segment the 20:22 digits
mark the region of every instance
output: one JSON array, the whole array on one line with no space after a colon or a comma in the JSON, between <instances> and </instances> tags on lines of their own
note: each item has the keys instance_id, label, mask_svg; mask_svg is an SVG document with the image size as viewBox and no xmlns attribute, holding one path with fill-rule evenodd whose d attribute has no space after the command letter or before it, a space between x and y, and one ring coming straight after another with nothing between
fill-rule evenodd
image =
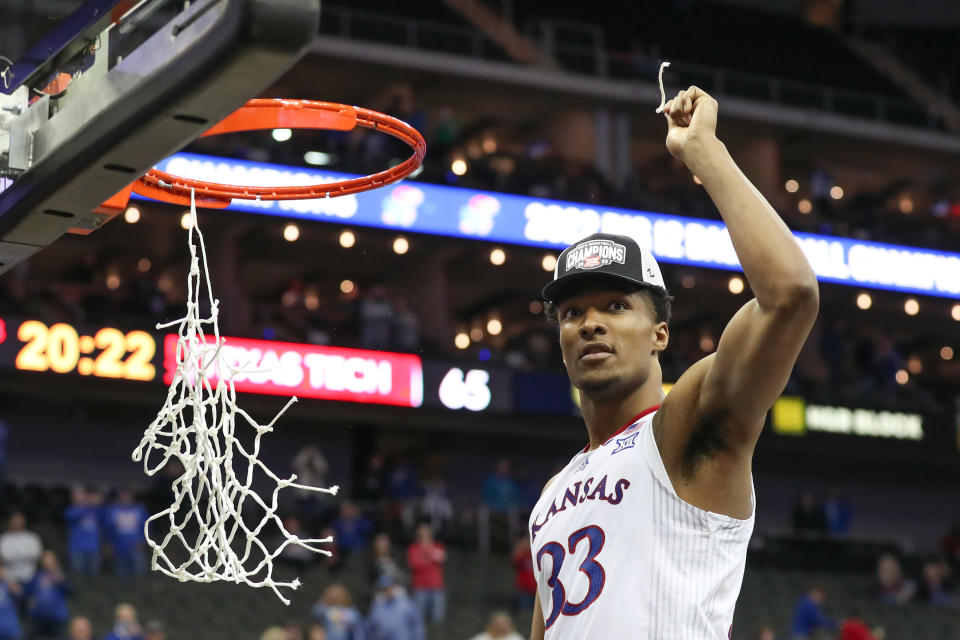
<instances>
[{"instance_id":1,"label":"20:22 digits","mask_svg":"<svg viewBox=\"0 0 960 640\"><path fill-rule=\"evenodd\" d=\"M102 328L92 337L79 335L75 328L68 324L58 323L50 327L36 320L27 320L20 325L17 332L18 339L25 343L17 355L15 365L17 369L35 371L52 371L58 373L69 373L81 366L81 374L101 377L134 380L154 380L156 373L152 360L156 351L156 340L148 333L141 331L123 332L114 328ZM80 357L84 354L92 354L95 349L101 352L95 357Z\"/></svg>"}]
</instances>

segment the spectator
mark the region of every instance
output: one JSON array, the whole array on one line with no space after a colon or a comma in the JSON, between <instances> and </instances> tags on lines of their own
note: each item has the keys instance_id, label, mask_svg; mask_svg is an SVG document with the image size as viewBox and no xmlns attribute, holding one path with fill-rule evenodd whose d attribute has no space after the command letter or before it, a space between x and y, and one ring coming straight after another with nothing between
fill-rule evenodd
<instances>
[{"instance_id":1,"label":"spectator","mask_svg":"<svg viewBox=\"0 0 960 640\"><path fill-rule=\"evenodd\" d=\"M937 606L953 606L957 603L948 591L946 583L950 572L949 566L945 562L939 561L931 561L925 563L922 568L920 584L918 590L918 597L922 600Z\"/></svg>"},{"instance_id":2,"label":"spectator","mask_svg":"<svg viewBox=\"0 0 960 640\"><path fill-rule=\"evenodd\" d=\"M777 640L776 633L772 627L768 626L762 626L757 630L756 640Z\"/></svg>"},{"instance_id":3,"label":"spectator","mask_svg":"<svg viewBox=\"0 0 960 640\"><path fill-rule=\"evenodd\" d=\"M101 526L99 494L89 493L80 485L72 489L72 503L65 513L65 519L68 526L68 551L71 569L77 574L89 577L99 576L100 564L100 530Z\"/></svg>"},{"instance_id":4,"label":"spectator","mask_svg":"<svg viewBox=\"0 0 960 640\"><path fill-rule=\"evenodd\" d=\"M854 611L851 617L844 621L841 629L840 640L876 640L870 629L863 621L859 613Z\"/></svg>"},{"instance_id":5,"label":"spectator","mask_svg":"<svg viewBox=\"0 0 960 640\"><path fill-rule=\"evenodd\" d=\"M823 505L823 510L828 532L834 535L843 535L849 532L850 526L850 508L847 502L840 495L836 488L832 487L828 489L826 499Z\"/></svg>"},{"instance_id":6,"label":"spectator","mask_svg":"<svg viewBox=\"0 0 960 640\"><path fill-rule=\"evenodd\" d=\"M144 506L136 501L132 492L128 490L121 490L117 494L115 502L104 510L108 536L112 547L115 575L122 577L139 576L145 574L146 566L144 555L145 540L144 526L149 516Z\"/></svg>"},{"instance_id":7,"label":"spectator","mask_svg":"<svg viewBox=\"0 0 960 640\"><path fill-rule=\"evenodd\" d=\"M277 626L273 626L266 629L261 635L259 640L290 640L286 630L282 627Z\"/></svg>"},{"instance_id":8,"label":"spectator","mask_svg":"<svg viewBox=\"0 0 960 640\"><path fill-rule=\"evenodd\" d=\"M496 612L492 614L485 631L474 636L471 640L524 640L522 636L518 634L510 617L506 612Z\"/></svg>"},{"instance_id":9,"label":"spectator","mask_svg":"<svg viewBox=\"0 0 960 640\"><path fill-rule=\"evenodd\" d=\"M812 491L807 490L801 493L795 506L793 514L793 527L798 532L827 532L827 523L822 506L818 503L814 494Z\"/></svg>"},{"instance_id":10,"label":"spectator","mask_svg":"<svg viewBox=\"0 0 960 640\"><path fill-rule=\"evenodd\" d=\"M310 625L307 631L307 640L328 640L324 627L318 624Z\"/></svg>"},{"instance_id":11,"label":"spectator","mask_svg":"<svg viewBox=\"0 0 960 640\"><path fill-rule=\"evenodd\" d=\"M416 540L408 547L407 558L412 578L411 580L414 598L425 620L435 624L441 624L445 618L446 600L443 565L446 561L446 551L443 545L435 541L433 531L428 523L421 523L416 529Z\"/></svg>"},{"instance_id":12,"label":"spectator","mask_svg":"<svg viewBox=\"0 0 960 640\"><path fill-rule=\"evenodd\" d=\"M339 517L334 521L333 526L335 537L340 550L343 554L349 554L356 550L365 548L373 529L373 524L359 509L352 501L345 501L341 504Z\"/></svg>"},{"instance_id":13,"label":"spectator","mask_svg":"<svg viewBox=\"0 0 960 640\"><path fill-rule=\"evenodd\" d=\"M149 620L144 626L144 640L165 640L166 638L164 625L158 620Z\"/></svg>"},{"instance_id":14,"label":"spectator","mask_svg":"<svg viewBox=\"0 0 960 640\"><path fill-rule=\"evenodd\" d=\"M289 622L284 628L287 635L287 640L304 640L303 631L301 627L297 624L293 622Z\"/></svg>"},{"instance_id":15,"label":"spectator","mask_svg":"<svg viewBox=\"0 0 960 640\"><path fill-rule=\"evenodd\" d=\"M354 607L349 593L345 586L339 583L333 583L328 586L312 609L312 616L322 627L328 640L364 640L363 620L359 610Z\"/></svg>"},{"instance_id":16,"label":"spectator","mask_svg":"<svg viewBox=\"0 0 960 640\"><path fill-rule=\"evenodd\" d=\"M34 636L44 638L59 638L64 626L69 618L66 598L71 590L64 576L55 553L49 550L43 552L40 567L25 590L30 618Z\"/></svg>"},{"instance_id":17,"label":"spectator","mask_svg":"<svg viewBox=\"0 0 960 640\"><path fill-rule=\"evenodd\" d=\"M371 607L367 625L369 640L426 640L422 617L419 611L393 577L383 575L377 583L378 592Z\"/></svg>"},{"instance_id":18,"label":"spectator","mask_svg":"<svg viewBox=\"0 0 960 640\"><path fill-rule=\"evenodd\" d=\"M7 576L16 580L23 586L29 583L33 578L37 570L37 565L42 553L42 545L39 536L35 533L27 530L26 518L22 512L14 512L10 518L7 531L0 536L0 560Z\"/></svg>"},{"instance_id":19,"label":"spectator","mask_svg":"<svg viewBox=\"0 0 960 640\"><path fill-rule=\"evenodd\" d=\"M389 497L402 504L414 499L420 494L420 485L416 467L407 459L401 456L388 472L386 478L386 489Z\"/></svg>"},{"instance_id":20,"label":"spectator","mask_svg":"<svg viewBox=\"0 0 960 640\"><path fill-rule=\"evenodd\" d=\"M7 576L4 568L0 566L0 640L21 640L22 632L18 615L18 601L22 594L22 587L18 581Z\"/></svg>"},{"instance_id":21,"label":"spectator","mask_svg":"<svg viewBox=\"0 0 960 640\"><path fill-rule=\"evenodd\" d=\"M512 555L512 565L514 573L514 585L515 591L513 607L515 613L519 612L524 613L531 611L534 605L537 588L537 582L534 574L532 554L528 537L525 533L517 539Z\"/></svg>"},{"instance_id":22,"label":"spectator","mask_svg":"<svg viewBox=\"0 0 960 640\"><path fill-rule=\"evenodd\" d=\"M826 596L825 591L819 587L813 587L798 602L794 612L793 627L794 640L806 640L812 638L814 633L822 629L837 630L837 623L823 613L823 606Z\"/></svg>"},{"instance_id":23,"label":"spectator","mask_svg":"<svg viewBox=\"0 0 960 640\"><path fill-rule=\"evenodd\" d=\"M891 554L884 554L878 560L876 574L876 586L878 598L882 603L900 605L910 601L914 596L916 589L915 583L904 576L900 562L897 557Z\"/></svg>"},{"instance_id":24,"label":"spectator","mask_svg":"<svg viewBox=\"0 0 960 640\"><path fill-rule=\"evenodd\" d=\"M93 636L92 626L90 621L87 617L81 616L76 616L70 620L68 630L69 640L92 640Z\"/></svg>"},{"instance_id":25,"label":"spectator","mask_svg":"<svg viewBox=\"0 0 960 640\"><path fill-rule=\"evenodd\" d=\"M385 533L380 533L375 536L372 547L370 572L371 584L375 585L381 577L387 575L392 577L399 583L404 582L405 578L404 572L394 557L392 551L392 544L389 535Z\"/></svg>"},{"instance_id":26,"label":"spectator","mask_svg":"<svg viewBox=\"0 0 960 640\"><path fill-rule=\"evenodd\" d=\"M112 631L103 640L144 640L141 627L138 619L136 610L131 604L125 603L120 603L115 610L115 621Z\"/></svg>"},{"instance_id":27,"label":"spectator","mask_svg":"<svg viewBox=\"0 0 960 640\"><path fill-rule=\"evenodd\" d=\"M440 478L436 477L424 482L423 489L423 496L420 503L420 516L430 523L431 528L442 536L448 529L454 517L453 505L447 494L446 483Z\"/></svg>"},{"instance_id":28,"label":"spectator","mask_svg":"<svg viewBox=\"0 0 960 640\"><path fill-rule=\"evenodd\" d=\"M516 485L511 476L511 465L509 459L501 459L497 464L494 472L485 480L483 491L483 499L486 506L496 513L505 513L509 508L517 503L518 497L518 491Z\"/></svg>"}]
</instances>

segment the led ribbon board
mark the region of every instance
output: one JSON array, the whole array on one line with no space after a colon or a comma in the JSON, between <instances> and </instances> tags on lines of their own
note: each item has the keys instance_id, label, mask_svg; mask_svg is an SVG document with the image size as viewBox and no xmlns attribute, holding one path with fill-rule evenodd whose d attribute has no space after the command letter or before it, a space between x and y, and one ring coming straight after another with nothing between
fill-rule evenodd
<instances>
[{"instance_id":1,"label":"led ribbon board","mask_svg":"<svg viewBox=\"0 0 960 640\"><path fill-rule=\"evenodd\" d=\"M595 207L584 204L407 181L375 191L335 198L299 201L235 201L228 209L241 211L496 242L560 249L598 231L630 235L663 262L736 271L741 270L723 222L610 207ZM960 298L960 254L807 233L794 233L821 281L875 289L886 289L949 298ZM224 183L285 186L337 181L354 176L342 173L181 153L156 165L160 170L202 180Z\"/></svg>"}]
</instances>

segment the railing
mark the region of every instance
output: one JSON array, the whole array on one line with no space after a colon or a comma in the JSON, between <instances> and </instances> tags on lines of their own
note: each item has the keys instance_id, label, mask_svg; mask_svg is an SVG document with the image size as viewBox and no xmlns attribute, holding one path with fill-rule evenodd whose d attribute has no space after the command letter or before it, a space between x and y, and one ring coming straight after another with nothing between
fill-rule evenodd
<instances>
[{"instance_id":1,"label":"railing","mask_svg":"<svg viewBox=\"0 0 960 640\"><path fill-rule=\"evenodd\" d=\"M481 32L475 28L419 19L407 19L364 10L325 5L321 21L321 34L330 35L351 39L366 40L418 49L485 59L503 61L508 60L501 50Z\"/></svg>"},{"instance_id":2,"label":"railing","mask_svg":"<svg viewBox=\"0 0 960 640\"><path fill-rule=\"evenodd\" d=\"M927 129L942 130L939 120L920 105L907 100L788 80L780 78L674 61L671 68L672 84L695 84L714 94L764 102L792 108L810 109L845 116ZM321 23L321 33L350 39L365 40L424 50L503 62L509 60L498 47L477 29L428 20L402 18L373 12L326 5ZM594 35L592 29L573 29L573 25L552 21L538 23L527 30L548 55L556 59L566 71L621 81L655 82L655 72L634 61L629 53L610 52L603 47L602 34Z\"/></svg>"}]
</instances>

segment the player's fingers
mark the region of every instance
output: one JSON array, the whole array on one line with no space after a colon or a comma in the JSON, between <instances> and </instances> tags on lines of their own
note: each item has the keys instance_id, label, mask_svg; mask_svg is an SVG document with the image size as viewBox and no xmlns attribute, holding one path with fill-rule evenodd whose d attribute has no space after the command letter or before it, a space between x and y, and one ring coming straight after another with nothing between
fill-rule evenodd
<instances>
[{"instance_id":1,"label":"player's fingers","mask_svg":"<svg viewBox=\"0 0 960 640\"><path fill-rule=\"evenodd\" d=\"M692 98L694 104L703 101L716 103L716 100L706 92L695 86L691 86L687 91L687 95Z\"/></svg>"}]
</instances>

